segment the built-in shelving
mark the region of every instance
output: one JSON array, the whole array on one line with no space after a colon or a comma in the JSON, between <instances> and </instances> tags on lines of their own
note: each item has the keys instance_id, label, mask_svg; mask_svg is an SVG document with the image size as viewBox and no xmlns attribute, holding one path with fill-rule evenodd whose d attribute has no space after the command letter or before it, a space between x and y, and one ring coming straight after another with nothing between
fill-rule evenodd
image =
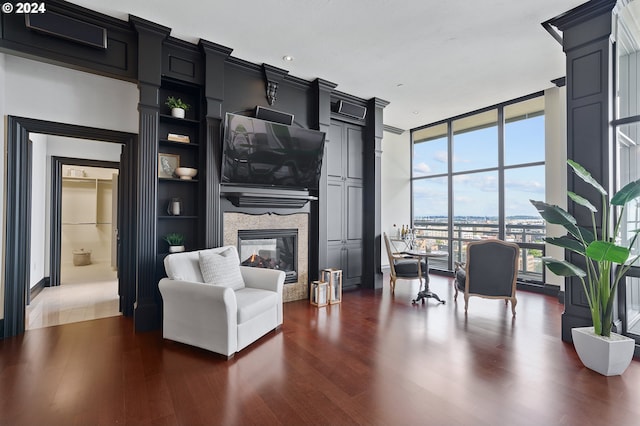
<instances>
[{"instance_id":1,"label":"built-in shelving","mask_svg":"<svg viewBox=\"0 0 640 426\"><path fill-rule=\"evenodd\" d=\"M193 250L201 248L203 235L202 228L204 221L201 217L203 185L204 181L200 176L203 170L201 156L201 136L203 132L202 115L202 94L201 87L167 78L163 78L160 90L160 111L158 127L158 154L169 154L177 157L180 167L190 167L198 170L198 175L191 179L181 179L177 177L158 177L156 226L157 230L157 271L160 276L164 275L163 260L168 253L168 244L164 240L164 236L170 233L179 233L185 236L185 246L187 250ZM164 103L168 96L173 96L181 99L189 105L185 118L178 118L171 116L168 108ZM166 209L173 198L179 198L181 205L181 214L176 216L169 215ZM169 134L188 136L188 142L169 140Z\"/></svg>"}]
</instances>

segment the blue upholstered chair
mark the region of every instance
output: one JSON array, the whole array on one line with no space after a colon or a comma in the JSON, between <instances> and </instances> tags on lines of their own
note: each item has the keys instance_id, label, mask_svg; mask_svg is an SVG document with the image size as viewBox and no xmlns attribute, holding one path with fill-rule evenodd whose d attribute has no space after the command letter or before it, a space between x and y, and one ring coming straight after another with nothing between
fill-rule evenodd
<instances>
[{"instance_id":1,"label":"blue upholstered chair","mask_svg":"<svg viewBox=\"0 0 640 426\"><path fill-rule=\"evenodd\" d=\"M467 246L466 264L456 262L455 281L455 293L454 300L457 300L458 292L464 292L465 306L465 314L468 308L468 301L471 296L477 296L485 298L504 299L506 304L511 300L512 314L515 317L515 307L517 303L516 294L516 285L519 257L519 248L518 244L497 240L484 240L471 242Z\"/></svg>"},{"instance_id":2,"label":"blue upholstered chair","mask_svg":"<svg viewBox=\"0 0 640 426\"><path fill-rule=\"evenodd\" d=\"M396 279L403 279L412 280L419 279L421 287L423 278L428 272L425 260L421 261L415 258L406 256L401 253L393 252L387 234L383 232L383 236L389 260L390 272L390 287L393 294L395 290Z\"/></svg>"}]
</instances>

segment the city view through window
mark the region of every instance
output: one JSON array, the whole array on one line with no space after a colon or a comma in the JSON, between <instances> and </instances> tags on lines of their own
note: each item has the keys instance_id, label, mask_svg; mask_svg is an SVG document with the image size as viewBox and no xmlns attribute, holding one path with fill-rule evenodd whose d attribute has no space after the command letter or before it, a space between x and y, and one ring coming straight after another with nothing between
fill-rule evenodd
<instances>
[{"instance_id":1,"label":"city view through window","mask_svg":"<svg viewBox=\"0 0 640 426\"><path fill-rule=\"evenodd\" d=\"M430 268L452 270L455 262L465 262L467 242L495 238L518 243L521 249L519 280L543 282L543 266L541 260L544 250L545 224L529 200L545 200L544 134L544 96L538 95L522 101L501 105L496 108L412 131L413 148L412 169L413 226L416 236L416 243L424 249L448 251L449 258L432 258Z\"/></svg>"}]
</instances>

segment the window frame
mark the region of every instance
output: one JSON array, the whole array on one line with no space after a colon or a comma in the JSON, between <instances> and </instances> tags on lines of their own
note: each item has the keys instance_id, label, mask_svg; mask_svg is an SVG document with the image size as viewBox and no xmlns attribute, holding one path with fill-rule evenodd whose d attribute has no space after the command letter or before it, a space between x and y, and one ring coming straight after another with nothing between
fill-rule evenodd
<instances>
[{"instance_id":1,"label":"window frame","mask_svg":"<svg viewBox=\"0 0 640 426\"><path fill-rule=\"evenodd\" d=\"M410 207L412 224L416 224L414 186L416 182L431 179L446 177L447 181L448 210L447 215L447 235L449 255L446 261L446 273L454 270L454 262L458 260L454 256L455 249L454 245L464 244L468 239L454 237L454 222L453 181L456 176L475 174L485 172L497 172L498 178L498 214L497 237L504 240L507 232L507 228L505 212L505 170L517 169L536 166L545 166L545 161L538 161L505 165L505 125L513 119L505 120L505 107L540 97L544 97L544 91L540 91L522 97L429 124L415 128L410 130L411 150L410 190L411 194ZM497 131L498 157L497 166L479 169L457 171L453 171L453 165L454 121L463 119L480 114L488 113L494 110L496 111L498 132ZM414 135L425 129L442 125L446 125L447 153L447 173L442 173L425 176L414 176L414 147L418 144L442 137L426 138L416 142ZM534 249L539 250L544 254L544 244L519 243L522 250ZM542 268L541 280L524 278L518 280L537 285L545 285L545 268ZM441 262L432 262L432 268L438 270L445 260ZM531 117L547 114L544 110L532 112Z\"/></svg>"}]
</instances>

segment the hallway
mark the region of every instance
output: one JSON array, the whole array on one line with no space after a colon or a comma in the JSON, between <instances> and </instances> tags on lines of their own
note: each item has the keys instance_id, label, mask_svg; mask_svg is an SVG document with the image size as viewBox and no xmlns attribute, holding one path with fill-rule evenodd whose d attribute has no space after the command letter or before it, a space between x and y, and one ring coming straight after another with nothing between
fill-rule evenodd
<instances>
[{"instance_id":1,"label":"hallway","mask_svg":"<svg viewBox=\"0 0 640 426\"><path fill-rule=\"evenodd\" d=\"M46 287L36 296L26 308L25 323L25 328L29 330L63 324L115 316L119 316L118 284L116 274L107 263L94 263L80 268L75 268L74 275L63 273L63 276L69 277L64 284L57 287Z\"/></svg>"}]
</instances>

